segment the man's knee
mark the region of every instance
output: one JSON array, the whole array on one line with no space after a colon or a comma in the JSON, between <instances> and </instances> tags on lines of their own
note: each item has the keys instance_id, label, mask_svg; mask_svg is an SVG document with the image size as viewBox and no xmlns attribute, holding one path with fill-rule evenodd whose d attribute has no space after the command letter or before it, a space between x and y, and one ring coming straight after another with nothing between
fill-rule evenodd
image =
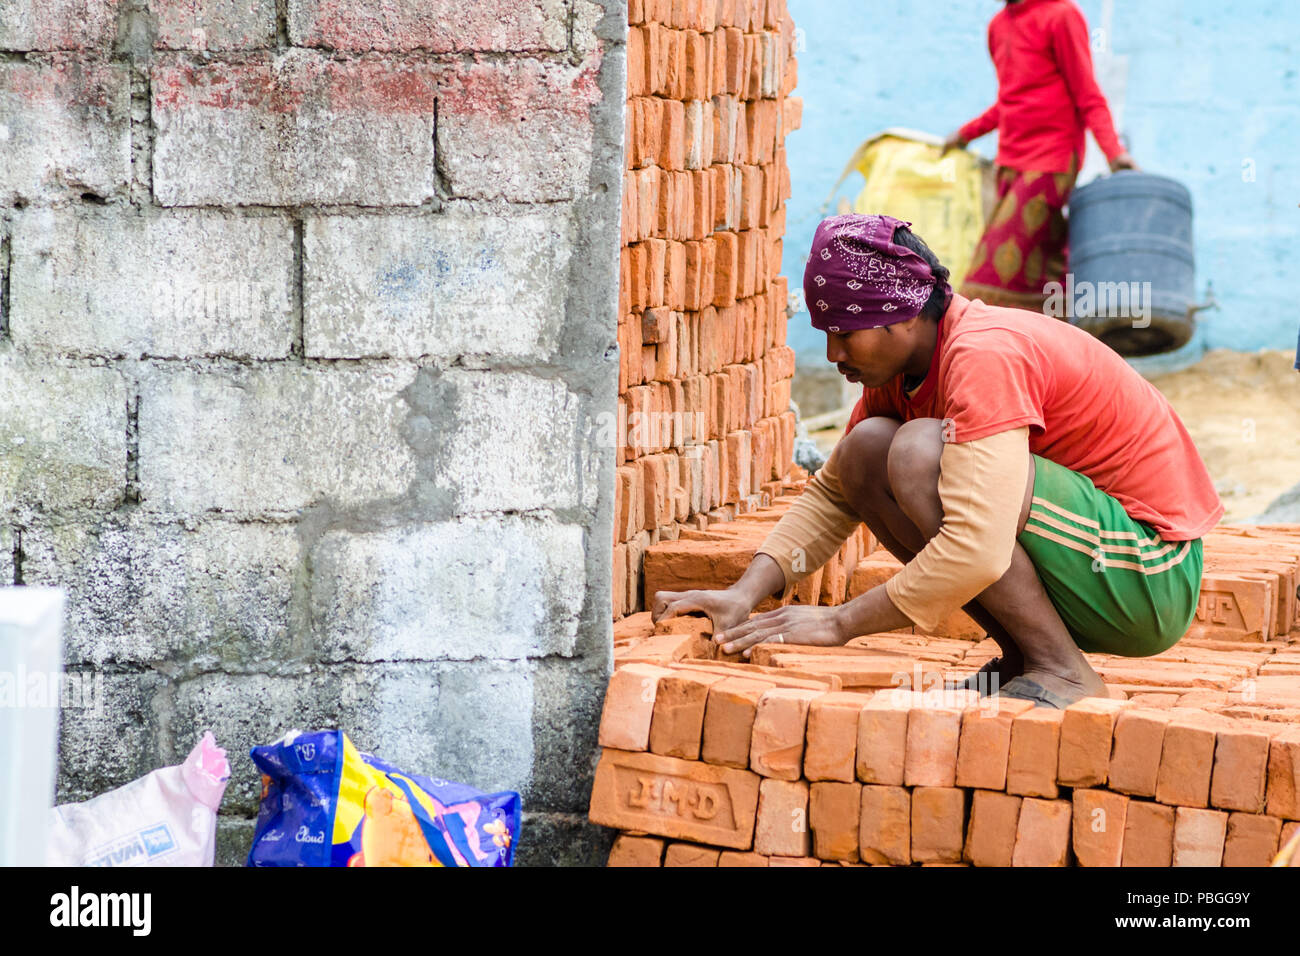
<instances>
[{"instance_id":1,"label":"man's knee","mask_svg":"<svg viewBox=\"0 0 1300 956\"><path fill-rule=\"evenodd\" d=\"M937 494L940 457L943 449L942 424L938 419L924 418L910 421L899 427L890 444L887 459L887 471L890 485L896 498L915 493Z\"/></svg>"},{"instance_id":2,"label":"man's knee","mask_svg":"<svg viewBox=\"0 0 1300 956\"><path fill-rule=\"evenodd\" d=\"M890 447L895 435L903 426L896 420L883 417L872 417L859 422L841 441L836 451L838 470L841 486L849 497L856 500L885 492L884 483Z\"/></svg>"}]
</instances>

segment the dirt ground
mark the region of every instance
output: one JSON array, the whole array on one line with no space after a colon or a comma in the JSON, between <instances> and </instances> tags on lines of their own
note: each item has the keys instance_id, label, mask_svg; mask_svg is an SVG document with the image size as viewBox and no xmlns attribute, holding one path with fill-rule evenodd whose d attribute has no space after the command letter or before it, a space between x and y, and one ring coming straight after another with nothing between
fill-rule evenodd
<instances>
[{"instance_id":1,"label":"dirt ground","mask_svg":"<svg viewBox=\"0 0 1300 956\"><path fill-rule=\"evenodd\" d=\"M1169 400L1191 434L1214 480L1225 508L1224 522L1244 522L1264 511L1275 499L1300 483L1300 371L1293 369L1294 352L1279 350L1267 350L1251 353L1214 349L1193 367L1150 379ZM812 434L820 449L828 453L843 431L832 427Z\"/></svg>"},{"instance_id":2,"label":"dirt ground","mask_svg":"<svg viewBox=\"0 0 1300 956\"><path fill-rule=\"evenodd\" d=\"M1300 372L1293 368L1295 352L1272 350L1251 353L1217 350L1210 352L1195 366L1167 375L1151 378L1152 383L1168 398L1190 432L1215 481L1226 511L1224 521L1246 521L1264 511L1275 498L1300 483Z\"/></svg>"}]
</instances>

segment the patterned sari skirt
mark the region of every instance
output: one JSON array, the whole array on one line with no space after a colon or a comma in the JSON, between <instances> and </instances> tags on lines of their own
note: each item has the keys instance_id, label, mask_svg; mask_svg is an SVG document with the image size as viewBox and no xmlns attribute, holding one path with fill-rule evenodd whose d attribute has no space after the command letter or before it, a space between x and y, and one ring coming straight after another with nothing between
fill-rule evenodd
<instances>
[{"instance_id":1,"label":"patterned sari skirt","mask_svg":"<svg viewBox=\"0 0 1300 956\"><path fill-rule=\"evenodd\" d=\"M988 304L1028 309L1041 312L1047 295L1043 287L1050 282L1064 282L1068 258L1068 229L1063 210L1077 178L1077 157L1068 172L1056 173L1017 170L999 166L997 173L997 200L985 230L976 247L960 293L968 298L978 298Z\"/></svg>"}]
</instances>

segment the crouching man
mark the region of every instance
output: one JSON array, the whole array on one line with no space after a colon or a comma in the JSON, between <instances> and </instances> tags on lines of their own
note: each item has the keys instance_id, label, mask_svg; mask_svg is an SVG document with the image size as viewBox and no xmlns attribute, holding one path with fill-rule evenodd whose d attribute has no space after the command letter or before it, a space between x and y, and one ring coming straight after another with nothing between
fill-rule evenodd
<instances>
[{"instance_id":1,"label":"crouching man","mask_svg":"<svg viewBox=\"0 0 1300 956\"><path fill-rule=\"evenodd\" d=\"M1224 510L1191 438L1165 398L1109 348L1078 328L1018 309L995 307L952 293L947 270L907 224L887 216L853 214L828 218L817 228L803 281L813 325L827 336L827 357L848 380L865 386L842 440L758 550L746 573L730 589L656 593L652 609L655 620L696 610L710 615L723 650L744 652L764 641L835 646L862 635L915 626L930 630L961 606L998 642L1002 653L966 686L1000 686L1000 694L1061 708L1085 696L1105 696L1106 689L1082 651L1139 657L1161 653L1184 635L1196 611L1202 571L1202 536L1217 523ZM819 568L861 522L905 565L900 574L846 604L833 607L789 606L750 618L754 606Z\"/></svg>"}]
</instances>

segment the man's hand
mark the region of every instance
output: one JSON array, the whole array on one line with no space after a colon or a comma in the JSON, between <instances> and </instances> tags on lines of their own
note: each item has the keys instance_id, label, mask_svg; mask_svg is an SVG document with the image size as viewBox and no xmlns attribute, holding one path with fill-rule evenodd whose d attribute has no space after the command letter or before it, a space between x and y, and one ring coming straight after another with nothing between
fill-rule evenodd
<instances>
[{"instance_id":1,"label":"man's hand","mask_svg":"<svg viewBox=\"0 0 1300 956\"><path fill-rule=\"evenodd\" d=\"M941 156L954 149L964 149L967 145L967 141L962 138L959 133L954 132L944 142L941 152Z\"/></svg>"},{"instance_id":2,"label":"man's hand","mask_svg":"<svg viewBox=\"0 0 1300 956\"><path fill-rule=\"evenodd\" d=\"M725 653L742 652L744 657L749 657L753 646L768 641L800 645L837 646L845 644L853 635L849 633L839 608L801 605L789 605L757 616L723 631L715 630L714 639Z\"/></svg>"},{"instance_id":3,"label":"man's hand","mask_svg":"<svg viewBox=\"0 0 1300 956\"><path fill-rule=\"evenodd\" d=\"M652 621L657 621L695 611L706 613L713 624L714 633L717 634L745 620L754 605L732 589L720 590L693 590L681 592L659 591L655 593L652 608Z\"/></svg>"},{"instance_id":4,"label":"man's hand","mask_svg":"<svg viewBox=\"0 0 1300 956\"><path fill-rule=\"evenodd\" d=\"M1131 154L1125 151L1110 161L1109 165L1112 172L1116 172L1120 170L1130 170L1139 171L1140 167L1136 163Z\"/></svg>"}]
</instances>

